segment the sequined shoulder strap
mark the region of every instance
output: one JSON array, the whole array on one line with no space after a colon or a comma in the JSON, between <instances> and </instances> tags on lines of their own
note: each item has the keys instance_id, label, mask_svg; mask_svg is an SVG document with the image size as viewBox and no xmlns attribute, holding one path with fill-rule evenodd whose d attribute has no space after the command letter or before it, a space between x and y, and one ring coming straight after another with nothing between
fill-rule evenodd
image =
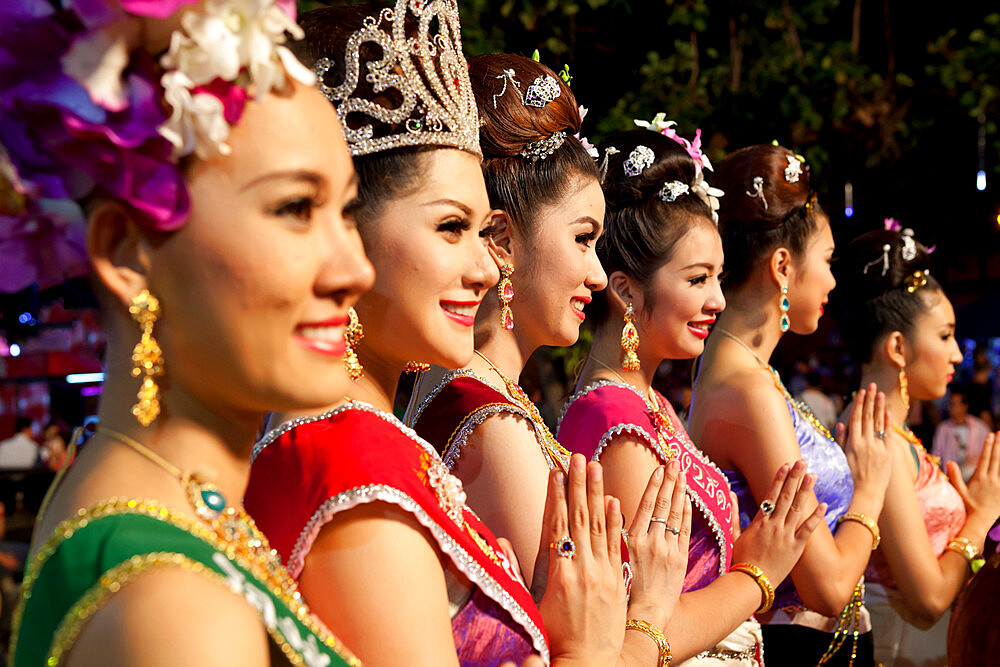
<instances>
[{"instance_id":1,"label":"sequined shoulder strap","mask_svg":"<svg viewBox=\"0 0 1000 667\"><path fill-rule=\"evenodd\" d=\"M203 575L241 595L258 611L271 639L293 663L311 667L360 665L338 641L318 626L290 592L274 589L253 573L254 566L235 555L227 555L226 546L192 519L146 500L111 500L84 511L61 524L28 565L22 589L22 597L15 612L10 664L14 666L61 665L86 622L119 590L144 572L163 567L178 567Z\"/></svg>"}]
</instances>

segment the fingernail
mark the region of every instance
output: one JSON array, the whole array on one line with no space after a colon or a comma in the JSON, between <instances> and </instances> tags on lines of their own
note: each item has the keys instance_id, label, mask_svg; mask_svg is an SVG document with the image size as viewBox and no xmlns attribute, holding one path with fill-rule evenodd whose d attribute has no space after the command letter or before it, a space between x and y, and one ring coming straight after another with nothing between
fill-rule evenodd
<instances>
[{"instance_id":1,"label":"fingernail","mask_svg":"<svg viewBox=\"0 0 1000 667\"><path fill-rule=\"evenodd\" d=\"M571 461L571 467L573 471L580 472L584 472L586 465L586 459L582 456L574 456Z\"/></svg>"},{"instance_id":2,"label":"fingernail","mask_svg":"<svg viewBox=\"0 0 1000 667\"><path fill-rule=\"evenodd\" d=\"M675 472L679 470L679 461L675 458L670 460L668 464L671 471L671 472Z\"/></svg>"},{"instance_id":3,"label":"fingernail","mask_svg":"<svg viewBox=\"0 0 1000 667\"><path fill-rule=\"evenodd\" d=\"M623 522L624 524L624 518L620 510L620 502L616 497L612 497L609 503L609 511L612 515L616 513L622 516Z\"/></svg>"},{"instance_id":4,"label":"fingernail","mask_svg":"<svg viewBox=\"0 0 1000 667\"><path fill-rule=\"evenodd\" d=\"M603 471L602 467L598 464L595 463L587 466L588 472L588 478L592 481L597 482L602 480Z\"/></svg>"},{"instance_id":5,"label":"fingernail","mask_svg":"<svg viewBox=\"0 0 1000 667\"><path fill-rule=\"evenodd\" d=\"M556 482L559 484L565 484L566 478L564 473L561 470L556 472Z\"/></svg>"},{"instance_id":6,"label":"fingernail","mask_svg":"<svg viewBox=\"0 0 1000 667\"><path fill-rule=\"evenodd\" d=\"M663 480L664 474L664 470L663 466L658 466L654 472L653 476L654 480L658 482Z\"/></svg>"}]
</instances>

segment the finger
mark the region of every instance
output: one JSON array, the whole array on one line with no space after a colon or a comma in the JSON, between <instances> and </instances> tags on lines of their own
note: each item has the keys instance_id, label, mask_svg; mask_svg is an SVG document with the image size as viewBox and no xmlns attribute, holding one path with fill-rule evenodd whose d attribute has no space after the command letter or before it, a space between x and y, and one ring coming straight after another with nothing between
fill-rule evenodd
<instances>
[{"instance_id":1,"label":"finger","mask_svg":"<svg viewBox=\"0 0 1000 667\"><path fill-rule=\"evenodd\" d=\"M587 462L583 455L574 454L571 458L569 469L568 500L569 524L569 534L577 546L577 554L591 551L589 534L590 528L590 517L588 501Z\"/></svg>"},{"instance_id":2,"label":"finger","mask_svg":"<svg viewBox=\"0 0 1000 667\"><path fill-rule=\"evenodd\" d=\"M765 501L773 505L776 503L782 487L791 467L790 463L784 463L779 468L775 475L771 485L764 499L761 503L763 505ZM755 518L763 519L765 515L759 511Z\"/></svg>"},{"instance_id":3,"label":"finger","mask_svg":"<svg viewBox=\"0 0 1000 667\"><path fill-rule=\"evenodd\" d=\"M650 476L629 529L630 534L645 534L649 528L649 521L653 514L657 496L663 483L665 470L663 466L657 466Z\"/></svg>"},{"instance_id":4,"label":"finger","mask_svg":"<svg viewBox=\"0 0 1000 667\"><path fill-rule=\"evenodd\" d=\"M671 497L671 504L667 527L673 529L672 531L676 536L678 530L680 530L683 519L684 507L684 500L686 496L686 477L684 473L680 472Z\"/></svg>"},{"instance_id":5,"label":"finger","mask_svg":"<svg viewBox=\"0 0 1000 667\"><path fill-rule=\"evenodd\" d=\"M963 500L968 506L968 489L965 483L962 475L960 466L954 461L947 462L947 472L951 483Z\"/></svg>"},{"instance_id":6,"label":"finger","mask_svg":"<svg viewBox=\"0 0 1000 667\"><path fill-rule=\"evenodd\" d=\"M835 426L834 435L835 440L842 449L845 447L846 428L843 422L838 422ZM853 408L851 413L853 416Z\"/></svg>"},{"instance_id":7,"label":"finger","mask_svg":"<svg viewBox=\"0 0 1000 667\"><path fill-rule=\"evenodd\" d=\"M877 389L875 384L871 383L866 393L862 418L862 435L867 438L873 436L874 414L874 406L877 393Z\"/></svg>"},{"instance_id":8,"label":"finger","mask_svg":"<svg viewBox=\"0 0 1000 667\"><path fill-rule=\"evenodd\" d=\"M787 515L795 500L805 474L807 465L805 461L799 460L794 463L782 485L772 515L775 520L780 522L784 522Z\"/></svg>"},{"instance_id":9,"label":"finger","mask_svg":"<svg viewBox=\"0 0 1000 667\"><path fill-rule=\"evenodd\" d=\"M512 544L508 539L501 537L497 537L497 541L498 545L510 564L514 573L522 577L522 575L517 557Z\"/></svg>"},{"instance_id":10,"label":"finger","mask_svg":"<svg viewBox=\"0 0 1000 667\"><path fill-rule=\"evenodd\" d=\"M658 492L651 521L657 519L662 521L656 521L651 523L650 528L652 530L654 526L666 527L662 520L669 521L672 502L673 492L680 475L680 469L679 462L675 459L671 459L666 466L665 479Z\"/></svg>"},{"instance_id":11,"label":"finger","mask_svg":"<svg viewBox=\"0 0 1000 667\"><path fill-rule=\"evenodd\" d=\"M876 396L873 415L874 417L874 431L877 433L884 433L887 426L885 405L886 401L885 394L882 392L878 392Z\"/></svg>"},{"instance_id":12,"label":"finger","mask_svg":"<svg viewBox=\"0 0 1000 667\"><path fill-rule=\"evenodd\" d=\"M531 593L536 602L540 600L547 585L550 567L550 558L552 554L552 544L568 534L568 512L566 496L566 476L559 468L550 472L545 505L543 513L543 528L538 552L534 566Z\"/></svg>"},{"instance_id":13,"label":"finger","mask_svg":"<svg viewBox=\"0 0 1000 667\"><path fill-rule=\"evenodd\" d=\"M857 394L852 409L848 424L848 428L851 433L860 434L862 431L862 416L864 403L867 397L867 391L864 389L860 389Z\"/></svg>"},{"instance_id":14,"label":"finger","mask_svg":"<svg viewBox=\"0 0 1000 667\"><path fill-rule=\"evenodd\" d=\"M995 433L992 438L988 437L987 440L991 442L991 456L989 457L990 463L990 473L992 477L1000 476L1000 437Z\"/></svg>"},{"instance_id":15,"label":"finger","mask_svg":"<svg viewBox=\"0 0 1000 667\"><path fill-rule=\"evenodd\" d=\"M690 541L692 531L691 527L693 515L693 509L690 497L685 497L684 502L684 507L677 550L681 553L688 553Z\"/></svg>"},{"instance_id":16,"label":"finger","mask_svg":"<svg viewBox=\"0 0 1000 667\"><path fill-rule=\"evenodd\" d=\"M613 564L617 564L621 562L621 547L623 522L623 518L620 501L615 497L611 496L605 496L606 504L605 523L607 527L607 551L609 562Z\"/></svg>"},{"instance_id":17,"label":"finger","mask_svg":"<svg viewBox=\"0 0 1000 667\"><path fill-rule=\"evenodd\" d=\"M800 520L800 516L803 508L807 503L815 487L816 475L811 473L805 474L792 502L785 520L786 525L796 526Z\"/></svg>"},{"instance_id":18,"label":"finger","mask_svg":"<svg viewBox=\"0 0 1000 667\"><path fill-rule=\"evenodd\" d=\"M973 477L977 477L981 475L989 475L991 471L995 439L994 433L989 433L984 441L973 475Z\"/></svg>"},{"instance_id":19,"label":"finger","mask_svg":"<svg viewBox=\"0 0 1000 667\"><path fill-rule=\"evenodd\" d=\"M606 509L603 482L603 469L599 463L592 461L587 463L587 499L589 518L589 538L591 546L591 551L596 557L607 558L607 534L605 516Z\"/></svg>"},{"instance_id":20,"label":"finger","mask_svg":"<svg viewBox=\"0 0 1000 667\"><path fill-rule=\"evenodd\" d=\"M825 518L825 514L829 505L825 503L820 503L812 513L799 526L796 530L795 535L796 541L801 543L806 541Z\"/></svg>"}]
</instances>

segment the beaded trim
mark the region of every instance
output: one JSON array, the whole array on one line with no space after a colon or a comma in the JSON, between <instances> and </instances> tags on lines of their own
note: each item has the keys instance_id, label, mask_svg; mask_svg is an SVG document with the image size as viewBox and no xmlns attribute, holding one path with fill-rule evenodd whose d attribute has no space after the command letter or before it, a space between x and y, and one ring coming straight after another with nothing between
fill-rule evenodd
<instances>
[{"instance_id":1,"label":"beaded trim","mask_svg":"<svg viewBox=\"0 0 1000 667\"><path fill-rule=\"evenodd\" d=\"M506 413L518 416L527 421L537 440L538 436L535 431L534 424L529 415L520 408L506 403L488 403L466 416L453 433L450 438L443 456L444 463L450 469L456 465L467 442L468 438L477 427L493 416ZM553 466L545 457L550 468Z\"/></svg>"},{"instance_id":2,"label":"beaded trim","mask_svg":"<svg viewBox=\"0 0 1000 667\"><path fill-rule=\"evenodd\" d=\"M725 489L719 489L717 493L728 493L730 489L724 475L718 468L686 435L683 429L678 429L670 436L685 446L670 449L673 456L678 456L685 473L691 469L693 464L689 457L694 457L702 464L714 470L721 478L725 485ZM726 557L729 540L717 519L697 492L692 489L689 482L686 492L705 520L711 530L720 554L718 569L719 576L726 574ZM658 459L665 463L671 458L658 444L652 442L647 431L640 426L633 424L623 423L609 429L601 438L592 460L597 460L604 449L613 439L627 433L637 436L651 449ZM605 386L611 386L631 390L649 407L648 400L632 385L606 380L598 380L575 394L566 402L559 420L559 426L573 402L590 392ZM703 478L699 475L690 479L699 482ZM731 503L731 499L727 498L721 505ZM706 493L712 493L711 489L702 487Z\"/></svg>"},{"instance_id":3,"label":"beaded trim","mask_svg":"<svg viewBox=\"0 0 1000 667\"><path fill-rule=\"evenodd\" d=\"M547 665L549 661L548 647L541 631L513 597L409 495L388 485L374 484L346 490L326 500L316 511L302 530L289 559L288 568L296 577L301 572L305 557L323 526L331 521L336 514L366 503L381 501L394 504L411 514L432 534L443 552L448 555L462 573L508 612L532 637L533 644Z\"/></svg>"},{"instance_id":4,"label":"beaded trim","mask_svg":"<svg viewBox=\"0 0 1000 667\"><path fill-rule=\"evenodd\" d=\"M456 542L408 495L388 485L369 485L345 491L326 500L316 511L304 527L290 555L287 570L296 578L301 571L305 557L323 525L329 522L335 514L366 502L382 501L396 504L415 516L434 536L443 552L449 555L462 572L508 612L532 637L534 647L548 665L549 651L542 632L512 596L476 562L474 558ZM319 415L298 418L285 423L271 431L254 446L254 457L276 439L297 426L329 418L347 410L358 410L371 413L397 428L402 434L412 440L433 458L440 460L440 456L430 444L393 415L360 401L354 401ZM471 509L466 506L466 510L475 516Z\"/></svg>"},{"instance_id":5,"label":"beaded trim","mask_svg":"<svg viewBox=\"0 0 1000 667\"><path fill-rule=\"evenodd\" d=\"M414 426L426 408L448 384L458 377L477 377L475 373L469 369L458 369L447 372L443 377L420 402L411 419L406 422L407 426Z\"/></svg>"},{"instance_id":6,"label":"beaded trim","mask_svg":"<svg viewBox=\"0 0 1000 667\"><path fill-rule=\"evenodd\" d=\"M31 597L35 583L44 565L63 543L92 521L117 514L133 514L147 516L178 528L207 543L219 553L234 561L257 578L259 584L266 585L266 578L258 575L253 564L240 559L235 551L199 521L174 511L152 500L114 497L87 508L80 508L74 516L60 522L49 539L43 544L25 570L21 598L13 615L12 636L9 655L14 657L21 622L26 604ZM297 591L290 597L279 588L271 587L272 594L284 602L308 630L351 665L362 664L340 642L313 617ZM88 618L101 608L92 604L81 608L81 603L90 597L99 598L93 587L71 610L76 615L79 609L86 609ZM71 628L64 630L65 621L57 630L56 641L65 636L71 644L83 626L84 617L74 632ZM114 579L109 580L110 573L130 562L134 557L103 575L97 587L112 586ZM128 581L142 572L138 570L129 574ZM62 645L59 652L65 652L67 645ZM288 655L289 646L281 649ZM170 563L161 562L154 565L166 565ZM213 573L205 567L206 573Z\"/></svg>"}]
</instances>

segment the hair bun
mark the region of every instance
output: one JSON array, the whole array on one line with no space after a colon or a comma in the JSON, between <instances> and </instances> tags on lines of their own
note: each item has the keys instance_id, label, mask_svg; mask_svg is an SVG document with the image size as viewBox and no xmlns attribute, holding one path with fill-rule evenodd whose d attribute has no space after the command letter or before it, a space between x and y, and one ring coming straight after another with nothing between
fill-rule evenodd
<instances>
[{"instance_id":1,"label":"hair bun","mask_svg":"<svg viewBox=\"0 0 1000 667\"><path fill-rule=\"evenodd\" d=\"M604 171L603 182L608 208L621 208L655 199L659 200L659 195L666 183L676 181L690 186L694 181L698 167L694 160L678 142L657 132L644 129L635 129L614 134L598 147L600 164ZM650 151L643 155L644 149ZM641 167L639 173L634 172Z\"/></svg>"},{"instance_id":2,"label":"hair bun","mask_svg":"<svg viewBox=\"0 0 1000 667\"><path fill-rule=\"evenodd\" d=\"M916 272L930 272L930 257L926 247L914 238L912 229L898 230L877 230L865 233L853 240L848 246L841 259L841 279L852 296L867 300L889 291L907 288Z\"/></svg>"},{"instance_id":3,"label":"hair bun","mask_svg":"<svg viewBox=\"0 0 1000 667\"><path fill-rule=\"evenodd\" d=\"M783 224L787 216L805 207L813 196L809 168L801 166L798 156L789 149L772 144L760 144L735 151L716 168L713 184L728 194L720 213L720 230L729 225L731 233L735 227L743 228L747 233L776 229Z\"/></svg>"},{"instance_id":4,"label":"hair bun","mask_svg":"<svg viewBox=\"0 0 1000 667\"><path fill-rule=\"evenodd\" d=\"M512 157L520 155L527 145L547 140L558 132L565 132L569 141L569 136L581 132L582 119L576 99L567 84L547 66L524 56L502 53L475 56L469 60L471 82L480 116L480 142L485 158ZM541 89L541 106L525 103L530 98L539 100L537 93ZM542 79L536 88L532 89L538 79Z\"/></svg>"}]
</instances>

